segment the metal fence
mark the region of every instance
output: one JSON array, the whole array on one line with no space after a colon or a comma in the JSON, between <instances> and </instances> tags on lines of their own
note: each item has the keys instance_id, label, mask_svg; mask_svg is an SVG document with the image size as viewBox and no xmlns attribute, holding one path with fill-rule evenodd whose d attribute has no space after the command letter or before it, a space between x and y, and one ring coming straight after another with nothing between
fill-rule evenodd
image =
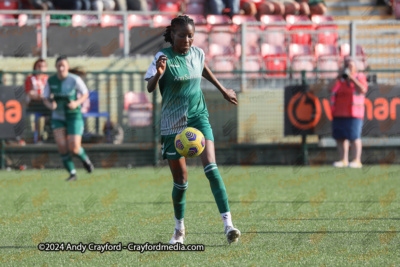
<instances>
[{"instance_id":1,"label":"metal fence","mask_svg":"<svg viewBox=\"0 0 400 267\"><path fill-rule=\"evenodd\" d=\"M258 79L254 77L246 79L247 90L241 90L242 72L236 71L227 73L216 73L216 75L232 75L234 78L223 78L219 80L227 88L232 88L237 92L240 105L236 107L226 102L218 91L207 81L203 80L202 85L210 115L210 122L213 128L216 143L216 147L228 147L233 144L246 144L297 143L301 142L301 137L284 137L284 85L297 85L306 82L313 88L325 89L331 79L317 78L325 72L319 71L314 71L312 77L304 75L304 80L290 77L301 73L288 73L288 79L267 79L273 72L251 72L243 73L247 76L259 75ZM89 89L98 92L98 111L108 113L111 121L119 124L124 132L124 143L152 144L159 134L157 129L160 115L161 98L160 93L148 94L146 88L147 83L143 80L144 72L88 72L84 78ZM152 120L150 125L131 126L129 122L130 110L126 108L124 97L128 92L142 92L153 105ZM85 133L88 137L93 136L103 136L102 130L107 120L106 118L87 118L86 123L86 129ZM0 74L0 78L8 85L23 85L28 72L6 72ZM34 129L32 120L27 125L24 138L29 141L33 139ZM385 72L374 70L369 70L370 84L375 83L374 76ZM318 136L310 136L307 141L313 143L318 142ZM392 73L399 73L400 69L389 69L384 71ZM100 139L96 142L105 142L105 139ZM280 82L279 88L275 86Z\"/></svg>"}]
</instances>

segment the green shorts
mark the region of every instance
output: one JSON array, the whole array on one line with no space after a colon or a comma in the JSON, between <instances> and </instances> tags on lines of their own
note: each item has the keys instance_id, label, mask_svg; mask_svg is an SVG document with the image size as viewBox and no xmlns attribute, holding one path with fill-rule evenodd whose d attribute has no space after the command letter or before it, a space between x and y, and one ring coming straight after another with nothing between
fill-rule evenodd
<instances>
[{"instance_id":1,"label":"green shorts","mask_svg":"<svg viewBox=\"0 0 400 267\"><path fill-rule=\"evenodd\" d=\"M56 120L52 119L51 122L51 126L53 130L59 128L66 128L67 131L67 135L83 135L84 127L84 122L82 119L64 120Z\"/></svg>"},{"instance_id":2,"label":"green shorts","mask_svg":"<svg viewBox=\"0 0 400 267\"><path fill-rule=\"evenodd\" d=\"M161 151L163 159L179 159L183 157L176 151L175 146L175 140L176 134L171 134L173 135L162 135L161 138ZM212 129L207 116L202 116L189 123L188 121L188 127L192 127L197 129L202 132L206 140L209 140L214 141L214 139Z\"/></svg>"}]
</instances>

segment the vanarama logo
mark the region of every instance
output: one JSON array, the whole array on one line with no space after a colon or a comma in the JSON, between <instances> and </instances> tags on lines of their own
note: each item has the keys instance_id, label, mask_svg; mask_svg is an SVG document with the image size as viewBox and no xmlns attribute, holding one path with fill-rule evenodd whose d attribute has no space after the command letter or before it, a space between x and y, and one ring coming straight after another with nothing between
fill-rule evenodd
<instances>
[{"instance_id":1,"label":"vanarama logo","mask_svg":"<svg viewBox=\"0 0 400 267\"><path fill-rule=\"evenodd\" d=\"M305 130L310 129L316 126L320 119L321 115L321 105L318 98L310 92L304 93L299 92L292 97L289 102L288 109L288 113L289 119L294 126L300 129Z\"/></svg>"},{"instance_id":2,"label":"vanarama logo","mask_svg":"<svg viewBox=\"0 0 400 267\"><path fill-rule=\"evenodd\" d=\"M175 77L174 81L185 81L187 80L200 78L202 77L201 74L190 75L186 74L185 75L180 77L176 76Z\"/></svg>"},{"instance_id":3,"label":"vanarama logo","mask_svg":"<svg viewBox=\"0 0 400 267\"><path fill-rule=\"evenodd\" d=\"M326 118L330 121L333 119L331 109L330 100L326 98L320 98L311 92L298 92L289 99L287 109L288 117L292 125L302 130L308 130L316 127L318 123L322 122L322 113L326 113ZM397 114L400 110L400 97L383 97L379 96L377 97L365 98L365 116L368 121L377 120L375 121L383 122L392 121L395 125L397 117ZM392 128L392 123L387 128ZM385 131L385 128L380 130Z\"/></svg>"}]
</instances>

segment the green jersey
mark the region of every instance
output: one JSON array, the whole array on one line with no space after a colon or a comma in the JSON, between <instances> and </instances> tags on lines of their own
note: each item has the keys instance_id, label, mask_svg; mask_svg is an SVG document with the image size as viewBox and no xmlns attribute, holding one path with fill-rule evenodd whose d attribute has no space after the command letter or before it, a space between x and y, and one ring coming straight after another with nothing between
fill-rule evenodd
<instances>
[{"instance_id":1,"label":"green jersey","mask_svg":"<svg viewBox=\"0 0 400 267\"><path fill-rule=\"evenodd\" d=\"M166 68L159 81L159 87L162 95L161 124L161 135L168 135L175 134L185 129L190 121L194 120L200 116L208 116L208 113L204 97L200 87L201 79L204 66L205 55L202 49L195 47L191 47L188 53L184 55L178 54L173 51L171 47L163 49L157 53L154 60L148 70L145 76L145 80L150 80L156 73L156 62L161 55L165 55L169 58L166 62Z\"/></svg>"},{"instance_id":2,"label":"green jersey","mask_svg":"<svg viewBox=\"0 0 400 267\"><path fill-rule=\"evenodd\" d=\"M59 120L77 119L82 118L81 107L79 106L73 110L69 109L68 104L70 101L77 100L79 94L82 95L88 93L88 89L80 77L74 74L69 73L67 77L63 80L58 79L57 75L54 75L49 78L45 87L44 94L44 98L50 98L52 93L54 97L54 102L55 100L57 104L57 108L52 112L52 119Z\"/></svg>"}]
</instances>

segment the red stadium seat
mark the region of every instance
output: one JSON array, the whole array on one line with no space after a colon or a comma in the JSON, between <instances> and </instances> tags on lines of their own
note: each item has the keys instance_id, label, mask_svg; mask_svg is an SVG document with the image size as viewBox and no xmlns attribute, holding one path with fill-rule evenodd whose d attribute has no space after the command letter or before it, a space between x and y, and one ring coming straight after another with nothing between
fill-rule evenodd
<instances>
[{"instance_id":1,"label":"red stadium seat","mask_svg":"<svg viewBox=\"0 0 400 267\"><path fill-rule=\"evenodd\" d=\"M189 14L196 14L201 15L205 14L205 1L201 0L189 0L186 4L186 10L185 12Z\"/></svg>"},{"instance_id":2,"label":"red stadium seat","mask_svg":"<svg viewBox=\"0 0 400 267\"><path fill-rule=\"evenodd\" d=\"M234 35L233 30L231 26L227 25L228 26L213 26L210 31L210 42L222 45L227 45L225 46L232 45L232 44L234 40Z\"/></svg>"},{"instance_id":3,"label":"red stadium seat","mask_svg":"<svg viewBox=\"0 0 400 267\"><path fill-rule=\"evenodd\" d=\"M349 56L350 56L350 45L349 43L345 43L340 46L340 56L343 58ZM358 45L356 47L356 56L365 56L364 50L363 50L362 46Z\"/></svg>"},{"instance_id":4,"label":"red stadium seat","mask_svg":"<svg viewBox=\"0 0 400 267\"><path fill-rule=\"evenodd\" d=\"M193 19L194 22L196 26L196 32L197 30L197 25L200 24L207 24L207 21L203 15L189 13L185 15L189 16L192 20Z\"/></svg>"},{"instance_id":5,"label":"red stadium seat","mask_svg":"<svg viewBox=\"0 0 400 267\"><path fill-rule=\"evenodd\" d=\"M267 25L271 25L271 24L275 25L280 24L286 24L286 22L282 16L278 15L263 15L260 17L260 21L264 24Z\"/></svg>"},{"instance_id":6,"label":"red stadium seat","mask_svg":"<svg viewBox=\"0 0 400 267\"><path fill-rule=\"evenodd\" d=\"M9 14L0 14L0 26L13 26L17 25L17 23L13 15Z\"/></svg>"},{"instance_id":7,"label":"red stadium seat","mask_svg":"<svg viewBox=\"0 0 400 267\"><path fill-rule=\"evenodd\" d=\"M257 22L256 18L254 16L242 15L234 15L232 19L233 23L237 25L240 25L245 22Z\"/></svg>"},{"instance_id":8,"label":"red stadium seat","mask_svg":"<svg viewBox=\"0 0 400 267\"><path fill-rule=\"evenodd\" d=\"M101 20L101 24L100 22L101 27L115 27L122 26L123 24L123 19L121 15L112 15L104 14L106 15L102 15Z\"/></svg>"},{"instance_id":9,"label":"red stadium seat","mask_svg":"<svg viewBox=\"0 0 400 267\"><path fill-rule=\"evenodd\" d=\"M128 19L127 17L128 23L128 28L137 27L150 26L152 20L151 16L143 15L139 15L131 14L133 15L128 15Z\"/></svg>"},{"instance_id":10,"label":"red stadium seat","mask_svg":"<svg viewBox=\"0 0 400 267\"><path fill-rule=\"evenodd\" d=\"M180 11L180 7L181 1L173 0L159 0L161 1L156 1L157 9L162 12L178 12Z\"/></svg>"},{"instance_id":11,"label":"red stadium seat","mask_svg":"<svg viewBox=\"0 0 400 267\"><path fill-rule=\"evenodd\" d=\"M209 31L207 26L205 25L198 25L200 26L196 26L196 31L194 37L193 45L199 47L203 49L205 53L208 53L208 43Z\"/></svg>"},{"instance_id":12,"label":"red stadium seat","mask_svg":"<svg viewBox=\"0 0 400 267\"><path fill-rule=\"evenodd\" d=\"M337 58L329 57L323 57L318 60L318 70L325 71L333 71L331 72L323 72L319 73L319 77L323 78L334 79L338 76L338 74L340 67L340 62Z\"/></svg>"},{"instance_id":13,"label":"red stadium seat","mask_svg":"<svg viewBox=\"0 0 400 267\"><path fill-rule=\"evenodd\" d=\"M300 71L305 70L307 71L306 76L307 78L311 78L315 77L315 73L312 72L314 69L315 62L313 57L296 57L298 58L294 58L291 65L291 69L294 71ZM300 78L302 74L298 73L294 73L293 76L293 78Z\"/></svg>"},{"instance_id":14,"label":"red stadium seat","mask_svg":"<svg viewBox=\"0 0 400 267\"><path fill-rule=\"evenodd\" d=\"M153 18L153 26L157 28L158 27L165 27L170 25L171 24L171 20L175 18L175 16L169 15L155 15Z\"/></svg>"},{"instance_id":15,"label":"red stadium seat","mask_svg":"<svg viewBox=\"0 0 400 267\"><path fill-rule=\"evenodd\" d=\"M231 46L226 46L214 43L209 45L209 55L210 57L223 56L228 56L235 57L235 52L234 48L230 45Z\"/></svg>"},{"instance_id":16,"label":"red stadium seat","mask_svg":"<svg viewBox=\"0 0 400 267\"><path fill-rule=\"evenodd\" d=\"M232 23L231 19L227 16L223 15L208 15L206 19L208 24L212 25L219 24L230 24Z\"/></svg>"},{"instance_id":17,"label":"red stadium seat","mask_svg":"<svg viewBox=\"0 0 400 267\"><path fill-rule=\"evenodd\" d=\"M268 71L281 71L283 72L271 73L267 73L266 76L269 77L287 77L286 68L287 70L287 59L286 57L278 56L268 56L264 58L264 62L265 68Z\"/></svg>"},{"instance_id":18,"label":"red stadium seat","mask_svg":"<svg viewBox=\"0 0 400 267\"><path fill-rule=\"evenodd\" d=\"M18 0L0 0L0 10L18 10L19 8L19 4Z\"/></svg>"},{"instance_id":19,"label":"red stadium seat","mask_svg":"<svg viewBox=\"0 0 400 267\"><path fill-rule=\"evenodd\" d=\"M334 57L338 57L339 55L337 47L335 45L323 44L316 44L315 47L315 57L317 60L321 57L327 57L325 56Z\"/></svg>"},{"instance_id":20,"label":"red stadium seat","mask_svg":"<svg viewBox=\"0 0 400 267\"><path fill-rule=\"evenodd\" d=\"M274 45L285 45L286 41L286 36L285 38L286 31L286 27L284 26L271 26L267 28L261 33L262 43L266 43Z\"/></svg>"},{"instance_id":21,"label":"red stadium seat","mask_svg":"<svg viewBox=\"0 0 400 267\"><path fill-rule=\"evenodd\" d=\"M312 15L311 17L311 21L316 24L321 24L321 23L325 25L331 25L335 23L330 23L334 21L334 18L332 16L318 15Z\"/></svg>"},{"instance_id":22,"label":"red stadium seat","mask_svg":"<svg viewBox=\"0 0 400 267\"><path fill-rule=\"evenodd\" d=\"M284 45L285 43L285 36L287 28L286 23L282 16L276 15L262 15L260 19L263 24L264 24L262 27L264 31L261 34L261 38L263 43L266 43L276 45Z\"/></svg>"},{"instance_id":23,"label":"red stadium seat","mask_svg":"<svg viewBox=\"0 0 400 267\"><path fill-rule=\"evenodd\" d=\"M246 48L246 56L259 56L260 54L260 50L258 45L248 45L244 48ZM235 48L236 56L239 57L241 56L241 44L236 44Z\"/></svg>"},{"instance_id":24,"label":"red stadium seat","mask_svg":"<svg viewBox=\"0 0 400 267\"><path fill-rule=\"evenodd\" d=\"M219 71L223 72L228 71L226 72L233 71L235 68L235 61L236 60L227 58L224 56L220 56L222 57L216 57L211 60L209 64L209 66L212 70L213 71ZM235 74L231 73L216 73L215 75L219 78L231 78L235 77Z\"/></svg>"},{"instance_id":25,"label":"red stadium seat","mask_svg":"<svg viewBox=\"0 0 400 267\"><path fill-rule=\"evenodd\" d=\"M124 109L128 111L128 125L131 127L142 127L146 126L151 125L152 121L152 115L153 105L148 99L146 93L127 92L124 96Z\"/></svg>"},{"instance_id":26,"label":"red stadium seat","mask_svg":"<svg viewBox=\"0 0 400 267\"><path fill-rule=\"evenodd\" d=\"M313 31L315 27L311 24L304 24L307 23L311 23L311 22L307 16L287 15L286 17L286 21L290 24L289 29L290 33L291 31L290 38L290 43L302 44L306 44L311 45L312 37L311 31Z\"/></svg>"},{"instance_id":27,"label":"red stadium seat","mask_svg":"<svg viewBox=\"0 0 400 267\"><path fill-rule=\"evenodd\" d=\"M41 24L40 20L42 16L38 15L33 15L33 18L28 18L30 17L26 14L21 14L19 15L18 16L18 26L21 27L28 25L29 26L33 25L37 25L40 26ZM46 15L45 19L46 21L46 25L49 26L50 24L50 15Z\"/></svg>"},{"instance_id":28,"label":"red stadium seat","mask_svg":"<svg viewBox=\"0 0 400 267\"><path fill-rule=\"evenodd\" d=\"M99 24L97 17L93 15L86 15L74 14L76 15L72 15L72 26L75 27L79 27L94 26L98 26Z\"/></svg>"},{"instance_id":29,"label":"red stadium seat","mask_svg":"<svg viewBox=\"0 0 400 267\"><path fill-rule=\"evenodd\" d=\"M317 40L316 41L317 43L332 44L336 45L339 36L338 33L338 27L335 25L319 25L321 26L317 26L316 31Z\"/></svg>"},{"instance_id":30,"label":"red stadium seat","mask_svg":"<svg viewBox=\"0 0 400 267\"><path fill-rule=\"evenodd\" d=\"M245 71L258 72L262 70L262 66L261 62L259 58L252 57L250 58L246 58L245 64L244 65L244 69ZM258 73L247 73L246 76L248 78L260 78L262 74Z\"/></svg>"},{"instance_id":31,"label":"red stadium seat","mask_svg":"<svg viewBox=\"0 0 400 267\"><path fill-rule=\"evenodd\" d=\"M280 46L268 44L262 44L261 49L261 54L263 57L270 56L282 56L286 57L286 53L285 48L284 46Z\"/></svg>"},{"instance_id":32,"label":"red stadium seat","mask_svg":"<svg viewBox=\"0 0 400 267\"><path fill-rule=\"evenodd\" d=\"M311 21L308 16L302 15L287 15L286 18L286 22L291 25L293 25L302 23L311 22Z\"/></svg>"},{"instance_id":33,"label":"red stadium seat","mask_svg":"<svg viewBox=\"0 0 400 267\"><path fill-rule=\"evenodd\" d=\"M291 61L296 57L309 57L313 55L312 51L311 46L307 45L291 44L289 46L289 57Z\"/></svg>"},{"instance_id":34,"label":"red stadium seat","mask_svg":"<svg viewBox=\"0 0 400 267\"><path fill-rule=\"evenodd\" d=\"M312 39L312 35L310 31L313 29L308 27L302 26L292 26L289 28L290 34L290 43L298 44L311 45Z\"/></svg>"},{"instance_id":35,"label":"red stadium seat","mask_svg":"<svg viewBox=\"0 0 400 267\"><path fill-rule=\"evenodd\" d=\"M261 30L259 26L252 25L248 25L247 27L246 40L246 44L250 46L253 46L258 45L259 35L260 37ZM232 19L232 20L235 25L239 25L243 24L245 22L249 23L253 22L257 22L256 18L254 16L240 15L234 15ZM239 38L241 38L240 27L236 26L235 30L239 32ZM240 39L237 41L240 42Z\"/></svg>"}]
</instances>

